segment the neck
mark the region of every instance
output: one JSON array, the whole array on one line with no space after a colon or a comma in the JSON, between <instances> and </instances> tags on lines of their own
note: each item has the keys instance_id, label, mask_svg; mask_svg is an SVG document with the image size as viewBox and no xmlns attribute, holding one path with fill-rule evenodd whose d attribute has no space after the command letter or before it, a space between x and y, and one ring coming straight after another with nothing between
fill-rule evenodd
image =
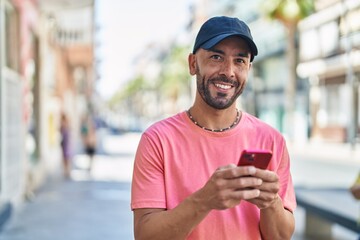
<instances>
[{"instance_id":1,"label":"neck","mask_svg":"<svg viewBox=\"0 0 360 240\"><path fill-rule=\"evenodd\" d=\"M195 124L199 127L205 130L215 132L221 132L226 131L231 129L237 125L241 117L241 112L236 108L221 110L210 111L205 111L202 109L196 109L196 107L191 107L187 112L188 116L192 121Z\"/></svg>"}]
</instances>

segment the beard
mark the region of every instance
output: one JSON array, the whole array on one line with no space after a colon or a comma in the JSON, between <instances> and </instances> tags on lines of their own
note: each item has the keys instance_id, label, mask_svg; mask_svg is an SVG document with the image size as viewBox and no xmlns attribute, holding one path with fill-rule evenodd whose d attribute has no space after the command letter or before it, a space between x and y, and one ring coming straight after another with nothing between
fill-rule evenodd
<instances>
[{"instance_id":1,"label":"beard","mask_svg":"<svg viewBox=\"0 0 360 240\"><path fill-rule=\"evenodd\" d=\"M231 106L242 93L245 86L245 80L241 85L238 81L234 81L223 76L216 77L210 78L206 81L204 76L202 76L197 68L196 72L197 90L199 94L206 103L210 106L214 108L219 110L226 109ZM216 96L212 96L210 90L210 85L216 83L214 82L219 82L231 84L235 89L235 91L233 95L229 97L228 94L217 92Z\"/></svg>"}]
</instances>

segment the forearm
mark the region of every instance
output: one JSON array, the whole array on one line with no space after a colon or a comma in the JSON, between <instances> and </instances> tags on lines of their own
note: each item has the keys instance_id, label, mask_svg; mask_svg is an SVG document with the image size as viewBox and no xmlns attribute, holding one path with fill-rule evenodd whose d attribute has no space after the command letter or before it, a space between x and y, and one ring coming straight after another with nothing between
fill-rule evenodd
<instances>
[{"instance_id":1,"label":"forearm","mask_svg":"<svg viewBox=\"0 0 360 240\"><path fill-rule=\"evenodd\" d=\"M285 209L283 205L280 197L278 196L274 203L270 207L263 209L261 209L260 214L260 228L262 236L265 240L270 239L287 240L291 239L291 237L294 231L294 226L295 224L293 214L289 211Z\"/></svg>"},{"instance_id":2,"label":"forearm","mask_svg":"<svg viewBox=\"0 0 360 240\"><path fill-rule=\"evenodd\" d=\"M186 199L175 208L170 210L158 211L145 214L135 223L135 239L139 240L144 239L148 240L153 239L159 240L166 239L185 239L198 224L203 220L210 210L203 208L200 201L195 194Z\"/></svg>"}]
</instances>

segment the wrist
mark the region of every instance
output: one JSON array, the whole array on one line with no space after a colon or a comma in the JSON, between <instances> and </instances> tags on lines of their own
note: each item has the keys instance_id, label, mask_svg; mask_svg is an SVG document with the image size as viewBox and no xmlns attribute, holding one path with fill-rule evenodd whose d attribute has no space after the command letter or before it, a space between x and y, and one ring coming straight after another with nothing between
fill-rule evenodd
<instances>
[{"instance_id":1,"label":"wrist","mask_svg":"<svg viewBox=\"0 0 360 240\"><path fill-rule=\"evenodd\" d=\"M264 211L266 209L277 209L279 207L283 208L283 206L282 201L279 195L277 193L276 195L270 203L264 208L263 207Z\"/></svg>"},{"instance_id":2,"label":"wrist","mask_svg":"<svg viewBox=\"0 0 360 240\"><path fill-rule=\"evenodd\" d=\"M193 209L199 213L200 214L205 214L205 215L211 211L211 207L208 206L206 197L203 197L200 191L195 192L195 193L188 197L188 200L191 205L193 205Z\"/></svg>"}]
</instances>

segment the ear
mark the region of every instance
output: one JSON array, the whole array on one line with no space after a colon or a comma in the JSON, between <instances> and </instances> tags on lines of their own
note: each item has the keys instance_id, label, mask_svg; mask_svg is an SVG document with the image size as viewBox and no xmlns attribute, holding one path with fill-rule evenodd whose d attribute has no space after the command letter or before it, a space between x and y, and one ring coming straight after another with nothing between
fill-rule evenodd
<instances>
[{"instance_id":1,"label":"ear","mask_svg":"<svg viewBox=\"0 0 360 240\"><path fill-rule=\"evenodd\" d=\"M192 76L196 74L196 58L195 54L190 53L188 57L188 60L189 72Z\"/></svg>"}]
</instances>

